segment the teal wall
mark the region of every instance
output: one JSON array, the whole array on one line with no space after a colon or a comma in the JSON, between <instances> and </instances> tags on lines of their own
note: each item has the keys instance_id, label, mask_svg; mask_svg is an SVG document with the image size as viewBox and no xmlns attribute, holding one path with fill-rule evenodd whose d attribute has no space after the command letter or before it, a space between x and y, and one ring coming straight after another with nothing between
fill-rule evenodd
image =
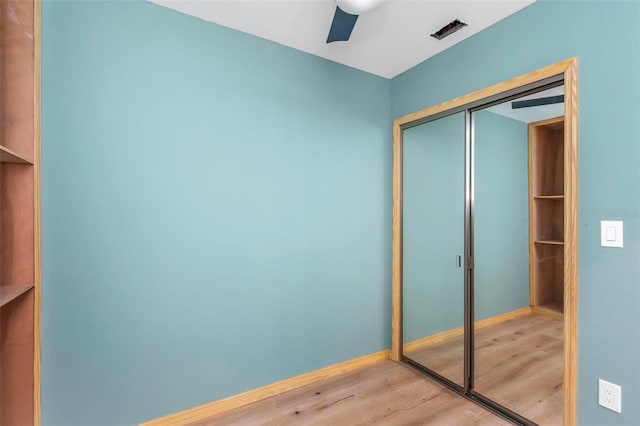
<instances>
[{"instance_id":1,"label":"teal wall","mask_svg":"<svg viewBox=\"0 0 640 426\"><path fill-rule=\"evenodd\" d=\"M475 262L474 291L475 319L480 320L529 306L529 246L528 181L528 124L484 110L473 113L474 137L474 254Z\"/></svg>"},{"instance_id":2,"label":"teal wall","mask_svg":"<svg viewBox=\"0 0 640 426\"><path fill-rule=\"evenodd\" d=\"M62 1L43 4L43 302L42 397L43 425L130 425L390 347L391 172L390 81L144 2L84 2Z\"/></svg>"},{"instance_id":3,"label":"teal wall","mask_svg":"<svg viewBox=\"0 0 640 426\"><path fill-rule=\"evenodd\" d=\"M464 162L465 130L464 113L459 113L403 131L403 340L408 342L440 332L463 326L464 292L464 268L456 266L456 256L464 254Z\"/></svg>"},{"instance_id":4,"label":"teal wall","mask_svg":"<svg viewBox=\"0 0 640 426\"><path fill-rule=\"evenodd\" d=\"M636 365L640 356L640 189L640 126L640 2L560 2L540 1L389 81L147 3L135 2L45 2L43 9L43 425L126 424L153 418L390 346L391 158L390 119L576 55L580 62L580 214L579 377L578 410L580 425L632 425L640 418L640 379ZM597 377L623 385L622 415L597 406ZM599 220L625 220L625 249L607 249L599 247Z\"/></svg>"},{"instance_id":5,"label":"teal wall","mask_svg":"<svg viewBox=\"0 0 640 426\"><path fill-rule=\"evenodd\" d=\"M540 1L415 67L392 80L392 115L397 117L574 56L579 58L579 306L578 424L583 425L637 425L640 417L640 375L637 370L640 357L640 161L640 31L640 1L623 1ZM597 405L597 378L601 378L622 385L622 414L617 414ZM600 248L600 220L624 220L624 249Z\"/></svg>"}]
</instances>

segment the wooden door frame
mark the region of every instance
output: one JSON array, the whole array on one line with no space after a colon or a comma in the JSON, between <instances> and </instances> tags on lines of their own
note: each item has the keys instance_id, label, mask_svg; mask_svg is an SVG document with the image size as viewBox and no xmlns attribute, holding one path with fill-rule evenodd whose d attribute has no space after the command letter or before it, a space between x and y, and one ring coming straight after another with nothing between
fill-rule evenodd
<instances>
[{"instance_id":1,"label":"wooden door frame","mask_svg":"<svg viewBox=\"0 0 640 426\"><path fill-rule=\"evenodd\" d=\"M41 425L41 331L42 281L41 264L42 260L41 245L41 95L42 19L42 0L34 0L34 22L33 26L34 48L34 98L33 102L34 108L34 184L34 316L33 379L33 423L37 426Z\"/></svg>"},{"instance_id":2,"label":"wooden door frame","mask_svg":"<svg viewBox=\"0 0 640 426\"><path fill-rule=\"evenodd\" d=\"M392 260L392 337L391 360L401 361L403 357L402 314L402 129L422 122L430 117L517 89L553 77L562 75L565 89L564 171L564 341L563 418L564 426L576 425L577 363L578 314L578 120L577 58L574 57L526 74L416 112L398 118L393 121L393 185Z\"/></svg>"}]
</instances>

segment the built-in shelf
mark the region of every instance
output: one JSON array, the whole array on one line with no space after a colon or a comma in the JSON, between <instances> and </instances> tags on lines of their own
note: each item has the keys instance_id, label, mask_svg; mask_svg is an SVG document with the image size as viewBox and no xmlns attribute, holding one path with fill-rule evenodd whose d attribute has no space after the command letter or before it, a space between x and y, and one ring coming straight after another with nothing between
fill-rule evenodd
<instances>
[{"instance_id":1,"label":"built-in shelf","mask_svg":"<svg viewBox=\"0 0 640 426\"><path fill-rule=\"evenodd\" d=\"M534 199L564 199L564 195L540 195L538 196L534 196Z\"/></svg>"},{"instance_id":2,"label":"built-in shelf","mask_svg":"<svg viewBox=\"0 0 640 426\"><path fill-rule=\"evenodd\" d=\"M0 142L0 192L1 196L0 263L2 269L0 291L0 378L0 425L40 425L41 364L40 359L40 318L39 283L34 286L40 275L40 172L39 168L41 100L40 82L41 44L41 0L0 0L3 4L0 8L0 75L2 80L0 118L1 133Z\"/></svg>"},{"instance_id":3,"label":"built-in shelf","mask_svg":"<svg viewBox=\"0 0 640 426\"><path fill-rule=\"evenodd\" d=\"M560 241L546 240L535 240L537 241L533 241L537 244L541 244L558 245L564 245L564 242Z\"/></svg>"},{"instance_id":4,"label":"built-in shelf","mask_svg":"<svg viewBox=\"0 0 640 426\"><path fill-rule=\"evenodd\" d=\"M26 285L16 285L0 286L0 306L4 306L28 291L34 287L33 283Z\"/></svg>"},{"instance_id":5,"label":"built-in shelf","mask_svg":"<svg viewBox=\"0 0 640 426\"><path fill-rule=\"evenodd\" d=\"M530 304L532 312L562 321L564 297L564 257L565 247L564 210L566 206L564 194L564 117L559 117L529 124L529 172L530 218L529 222L530 230Z\"/></svg>"},{"instance_id":6,"label":"built-in shelf","mask_svg":"<svg viewBox=\"0 0 640 426\"><path fill-rule=\"evenodd\" d=\"M5 163L26 164L33 165L33 162L26 159L22 157L8 148L0 144L0 162Z\"/></svg>"}]
</instances>

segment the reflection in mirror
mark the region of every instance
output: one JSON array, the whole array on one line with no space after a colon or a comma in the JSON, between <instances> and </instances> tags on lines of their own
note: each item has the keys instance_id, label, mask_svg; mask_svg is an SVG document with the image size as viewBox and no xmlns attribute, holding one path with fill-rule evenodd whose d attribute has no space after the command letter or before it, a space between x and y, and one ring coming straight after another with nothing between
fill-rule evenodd
<instances>
[{"instance_id":1,"label":"reflection in mirror","mask_svg":"<svg viewBox=\"0 0 640 426\"><path fill-rule=\"evenodd\" d=\"M459 385L463 385L464 350L463 343L464 273L462 258L464 247L464 113L462 112L408 129L403 131L403 350L405 356L441 375Z\"/></svg>"},{"instance_id":2,"label":"reflection in mirror","mask_svg":"<svg viewBox=\"0 0 640 426\"><path fill-rule=\"evenodd\" d=\"M541 425L562 425L563 392L563 242L563 140L564 90L560 86L487 108L473 113L474 223L474 388L476 392Z\"/></svg>"}]
</instances>

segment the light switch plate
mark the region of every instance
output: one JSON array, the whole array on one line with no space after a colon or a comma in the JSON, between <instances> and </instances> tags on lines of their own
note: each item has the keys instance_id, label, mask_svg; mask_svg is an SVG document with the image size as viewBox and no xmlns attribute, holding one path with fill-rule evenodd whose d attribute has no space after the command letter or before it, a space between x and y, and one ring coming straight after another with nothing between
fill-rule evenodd
<instances>
[{"instance_id":1,"label":"light switch plate","mask_svg":"<svg viewBox=\"0 0 640 426\"><path fill-rule=\"evenodd\" d=\"M601 247L614 247L623 248L623 221L601 221Z\"/></svg>"}]
</instances>

